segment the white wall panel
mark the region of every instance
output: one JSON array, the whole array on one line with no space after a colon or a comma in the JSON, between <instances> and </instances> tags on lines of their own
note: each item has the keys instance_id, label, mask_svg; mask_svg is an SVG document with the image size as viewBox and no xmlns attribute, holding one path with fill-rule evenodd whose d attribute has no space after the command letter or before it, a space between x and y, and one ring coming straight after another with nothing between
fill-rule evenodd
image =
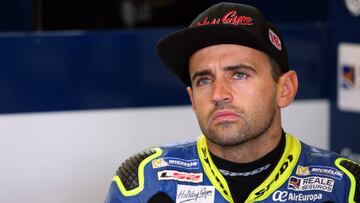
<instances>
[{"instance_id":1,"label":"white wall panel","mask_svg":"<svg viewBox=\"0 0 360 203\"><path fill-rule=\"evenodd\" d=\"M25 202L32 203L78 203L82 202L91 203L103 202L107 190L113 175L120 163L128 156L145 148L179 140L195 138L200 134L196 119L189 106L178 107L131 109L86 111L80 111L53 113L23 114L4 115L0 116L0 202L13 203ZM284 110L284 117L285 129L309 143L328 149L329 125L329 105L327 101L299 101Z\"/></svg>"}]
</instances>

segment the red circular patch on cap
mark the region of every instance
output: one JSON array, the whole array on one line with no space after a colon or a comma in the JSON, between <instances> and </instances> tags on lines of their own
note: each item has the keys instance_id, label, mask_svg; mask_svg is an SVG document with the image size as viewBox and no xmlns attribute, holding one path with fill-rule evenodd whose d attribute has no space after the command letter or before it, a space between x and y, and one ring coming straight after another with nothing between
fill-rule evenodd
<instances>
[{"instance_id":1,"label":"red circular patch on cap","mask_svg":"<svg viewBox=\"0 0 360 203\"><path fill-rule=\"evenodd\" d=\"M269 38L271 43L280 51L282 50L281 40L280 39L276 34L277 33L273 32L270 28L269 31Z\"/></svg>"}]
</instances>

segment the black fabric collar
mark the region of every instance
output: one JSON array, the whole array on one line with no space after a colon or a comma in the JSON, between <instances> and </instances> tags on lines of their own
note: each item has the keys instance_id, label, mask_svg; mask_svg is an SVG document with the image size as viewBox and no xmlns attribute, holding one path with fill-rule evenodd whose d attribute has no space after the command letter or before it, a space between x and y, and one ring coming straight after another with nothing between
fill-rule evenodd
<instances>
[{"instance_id":1,"label":"black fabric collar","mask_svg":"<svg viewBox=\"0 0 360 203\"><path fill-rule=\"evenodd\" d=\"M225 160L212 154L211 155L213 161L228 183L232 198L233 198L236 203L245 202L249 195L257 186L261 184L276 166L282 155L284 151L285 147L286 139L285 133L283 130L280 142L276 147L276 148L263 157L259 159L249 163L240 164Z\"/></svg>"}]
</instances>

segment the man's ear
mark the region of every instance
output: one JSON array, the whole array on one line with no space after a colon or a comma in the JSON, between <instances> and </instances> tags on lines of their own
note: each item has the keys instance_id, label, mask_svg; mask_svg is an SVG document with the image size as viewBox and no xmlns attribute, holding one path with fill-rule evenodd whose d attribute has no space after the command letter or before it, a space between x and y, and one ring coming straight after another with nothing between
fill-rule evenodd
<instances>
[{"instance_id":1,"label":"man's ear","mask_svg":"<svg viewBox=\"0 0 360 203\"><path fill-rule=\"evenodd\" d=\"M280 76L278 86L279 84L278 92L279 90L278 99L278 106L281 108L283 108L287 106L294 100L297 93L298 87L298 81L297 74L295 71L291 70L287 72Z\"/></svg>"},{"instance_id":2,"label":"man's ear","mask_svg":"<svg viewBox=\"0 0 360 203\"><path fill-rule=\"evenodd\" d=\"M188 94L192 105L192 108L193 112L196 112L196 110L194 102L192 88L188 86L187 89Z\"/></svg>"}]
</instances>

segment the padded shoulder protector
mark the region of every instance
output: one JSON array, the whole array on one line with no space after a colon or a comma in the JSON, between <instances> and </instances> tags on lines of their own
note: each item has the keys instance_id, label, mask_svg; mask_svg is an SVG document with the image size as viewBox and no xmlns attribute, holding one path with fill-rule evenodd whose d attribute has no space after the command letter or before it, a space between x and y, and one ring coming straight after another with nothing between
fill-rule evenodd
<instances>
[{"instance_id":1,"label":"padded shoulder protector","mask_svg":"<svg viewBox=\"0 0 360 203\"><path fill-rule=\"evenodd\" d=\"M142 161L143 161L148 157L156 153L156 149L148 149L134 155L129 158L123 162L121 166L117 170L116 174L121 180L126 190L131 190L139 186L139 180L138 173L139 167Z\"/></svg>"},{"instance_id":2,"label":"padded shoulder protector","mask_svg":"<svg viewBox=\"0 0 360 203\"><path fill-rule=\"evenodd\" d=\"M348 175L351 181L351 193L354 193L353 201L356 202L360 202L360 166L359 164L348 159L343 158L339 158L337 161L338 163L338 167L339 165L342 167L339 167L344 173Z\"/></svg>"}]
</instances>

